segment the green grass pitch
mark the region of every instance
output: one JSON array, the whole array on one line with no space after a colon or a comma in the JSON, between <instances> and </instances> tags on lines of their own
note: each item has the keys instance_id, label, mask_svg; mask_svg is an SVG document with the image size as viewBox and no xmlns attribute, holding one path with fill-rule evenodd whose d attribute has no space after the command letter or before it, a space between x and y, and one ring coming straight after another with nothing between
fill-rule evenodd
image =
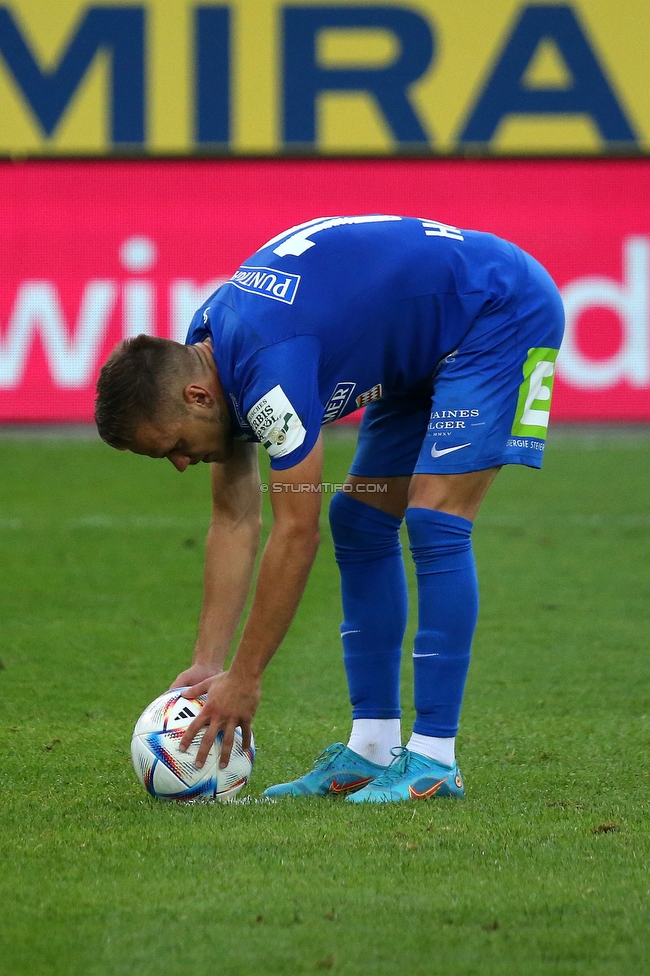
<instances>
[{"instance_id":1,"label":"green grass pitch","mask_svg":"<svg viewBox=\"0 0 650 976\"><path fill-rule=\"evenodd\" d=\"M320 972L413 976L561 976L640 976L649 972L650 667L647 651L650 610L649 533L650 438L555 436L542 473L510 468L501 473L478 518L474 535L483 600L457 751L469 794L463 803L443 800L383 807L352 807L336 799L255 803L265 786L304 771L324 746L348 736L349 718L339 642L338 580L327 530L298 618L266 675L263 702L255 723L258 757L246 804L183 807L154 802L143 792L130 767L129 744L134 719L188 662L200 600L203 542L209 511L208 469L202 466L180 476L167 464L119 454L98 443L3 440L0 484L1 756L0 879L0 972L5 976L258 976ZM353 448L346 436L328 438L326 480L341 480ZM404 664L405 736L411 721L410 626Z\"/></svg>"}]
</instances>

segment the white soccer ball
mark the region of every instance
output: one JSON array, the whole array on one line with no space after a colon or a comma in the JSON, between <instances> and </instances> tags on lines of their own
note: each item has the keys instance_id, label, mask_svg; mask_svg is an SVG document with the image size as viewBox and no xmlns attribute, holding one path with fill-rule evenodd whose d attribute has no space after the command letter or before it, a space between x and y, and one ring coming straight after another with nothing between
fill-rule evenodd
<instances>
[{"instance_id":1,"label":"white soccer ball","mask_svg":"<svg viewBox=\"0 0 650 976\"><path fill-rule=\"evenodd\" d=\"M250 749L243 749L241 729L237 728L229 762L225 769L218 768L223 734L219 732L202 768L196 769L195 760L205 730L199 732L186 752L181 754L178 747L184 733L205 703L207 694L191 700L182 695L188 689L176 689L159 696L144 711L135 725L131 745L131 756L137 777L152 796L165 800L210 802L214 800L229 801L241 790L250 777L254 761L255 749L252 737Z\"/></svg>"}]
</instances>

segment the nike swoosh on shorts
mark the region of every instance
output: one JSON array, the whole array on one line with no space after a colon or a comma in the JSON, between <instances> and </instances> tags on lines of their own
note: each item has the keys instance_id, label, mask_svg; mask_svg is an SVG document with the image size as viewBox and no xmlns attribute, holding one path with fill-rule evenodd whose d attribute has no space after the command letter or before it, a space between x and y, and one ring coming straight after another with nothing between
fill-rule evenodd
<instances>
[{"instance_id":1,"label":"nike swoosh on shorts","mask_svg":"<svg viewBox=\"0 0 650 976\"><path fill-rule=\"evenodd\" d=\"M467 447L471 446L471 442L465 444L457 446L439 450L438 451L437 446L435 442L431 449L431 456L435 459Z\"/></svg>"}]
</instances>

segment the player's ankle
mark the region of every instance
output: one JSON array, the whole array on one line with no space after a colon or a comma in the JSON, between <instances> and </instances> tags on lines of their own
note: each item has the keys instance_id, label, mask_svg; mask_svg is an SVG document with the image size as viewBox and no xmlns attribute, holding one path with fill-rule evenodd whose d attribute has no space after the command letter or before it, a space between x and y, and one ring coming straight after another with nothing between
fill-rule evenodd
<instances>
[{"instance_id":1,"label":"player's ankle","mask_svg":"<svg viewBox=\"0 0 650 976\"><path fill-rule=\"evenodd\" d=\"M453 767L455 763L455 737L449 737L443 738L424 735L413 732L406 748L411 752L421 755L447 766Z\"/></svg>"},{"instance_id":2,"label":"player's ankle","mask_svg":"<svg viewBox=\"0 0 650 976\"><path fill-rule=\"evenodd\" d=\"M349 749L371 762L381 766L388 766L393 758L390 750L401 745L401 722L399 718L389 719L373 719L353 719L352 730L347 745Z\"/></svg>"}]
</instances>

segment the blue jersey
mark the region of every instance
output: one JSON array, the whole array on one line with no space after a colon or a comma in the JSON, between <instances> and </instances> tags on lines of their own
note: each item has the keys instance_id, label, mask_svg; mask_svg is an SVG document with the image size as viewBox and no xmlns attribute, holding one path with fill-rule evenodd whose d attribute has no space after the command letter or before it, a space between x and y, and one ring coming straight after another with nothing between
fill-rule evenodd
<instances>
[{"instance_id":1,"label":"blue jersey","mask_svg":"<svg viewBox=\"0 0 650 976\"><path fill-rule=\"evenodd\" d=\"M435 221L384 215L316 219L280 234L255 253L195 312L186 341L189 345L210 336L220 379L230 410L234 437L264 443L274 469L286 469L298 463L312 451L321 426L385 396L410 396L432 391L432 378L439 363L456 349L477 323L504 312L515 299L526 271L524 254L516 246L489 234L462 230Z\"/></svg>"}]
</instances>

